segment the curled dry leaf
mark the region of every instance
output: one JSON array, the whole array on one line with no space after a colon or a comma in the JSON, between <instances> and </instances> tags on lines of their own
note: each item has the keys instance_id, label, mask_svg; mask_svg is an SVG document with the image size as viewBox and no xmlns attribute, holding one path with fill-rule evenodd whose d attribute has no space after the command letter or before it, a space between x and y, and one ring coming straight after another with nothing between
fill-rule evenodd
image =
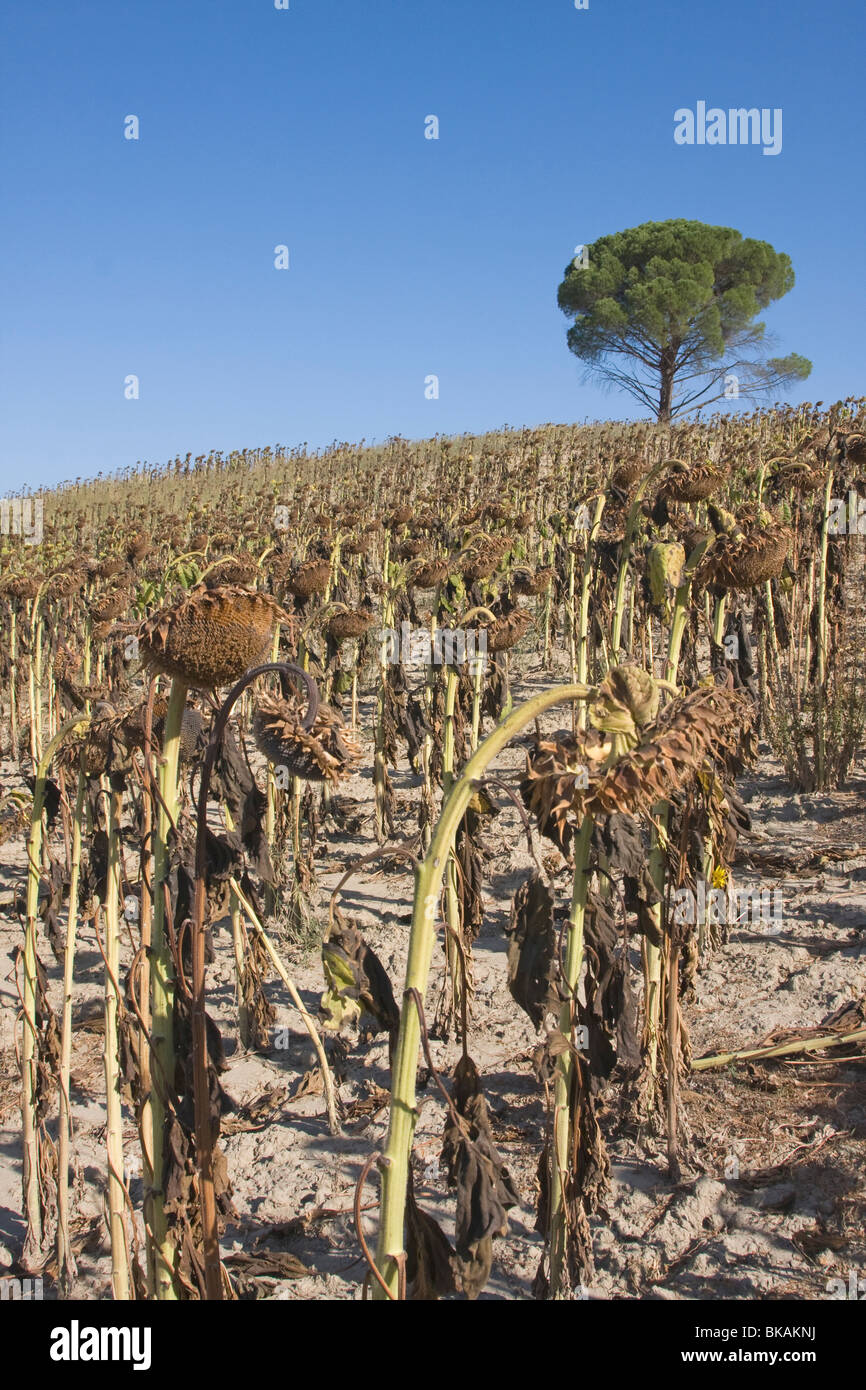
<instances>
[{"instance_id":1,"label":"curled dry leaf","mask_svg":"<svg viewBox=\"0 0 866 1390\"><path fill-rule=\"evenodd\" d=\"M455 1256L449 1241L434 1218L420 1208L415 1197L413 1179L410 1171L407 1193L406 1222L406 1264L407 1298L413 1301L431 1301L455 1292L454 1262Z\"/></svg>"},{"instance_id":2,"label":"curled dry leaf","mask_svg":"<svg viewBox=\"0 0 866 1390\"><path fill-rule=\"evenodd\" d=\"M347 1019L361 1018L362 1011L376 1021L377 1031L385 1030L393 1040L399 1025L399 1012L388 975L375 952L367 944L359 930L345 920L339 910L335 909L334 923L322 947L322 961L328 988L321 998L321 1008L326 1017L328 1027L337 1028Z\"/></svg>"},{"instance_id":3,"label":"curled dry leaf","mask_svg":"<svg viewBox=\"0 0 866 1390\"><path fill-rule=\"evenodd\" d=\"M492 1266L494 1237L507 1234L507 1210L519 1203L519 1197L492 1139L488 1114L477 1069L470 1056L464 1054L454 1069L453 1098L456 1111L465 1123L458 1126L450 1112L445 1128L441 1161L448 1171L449 1184L457 1186L455 1278L458 1286L470 1299L476 1299L488 1282Z\"/></svg>"},{"instance_id":4,"label":"curled dry leaf","mask_svg":"<svg viewBox=\"0 0 866 1390\"><path fill-rule=\"evenodd\" d=\"M553 982L557 963L557 937L554 922L554 897L539 873L533 872L526 877L515 893L511 908L508 951L508 984L511 995L536 1027L540 1026L555 994Z\"/></svg>"}]
</instances>

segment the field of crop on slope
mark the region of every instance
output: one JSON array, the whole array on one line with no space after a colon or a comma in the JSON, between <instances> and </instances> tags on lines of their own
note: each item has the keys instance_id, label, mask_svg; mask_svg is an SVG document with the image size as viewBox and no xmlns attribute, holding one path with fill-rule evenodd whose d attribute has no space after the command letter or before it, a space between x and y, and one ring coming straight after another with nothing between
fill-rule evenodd
<instances>
[{"instance_id":1,"label":"field of crop on slope","mask_svg":"<svg viewBox=\"0 0 866 1390\"><path fill-rule=\"evenodd\" d=\"M334 1298L372 1297L826 1299L866 1263L862 1172L866 1131L866 833L863 681L864 548L856 503L866 484L864 401L676 425L554 427L306 454L266 451L202 458L45 494L39 545L0 537L0 598L4 627L0 732L0 1000L0 1271L43 1273L48 1296ZM776 1057L729 1056L776 1045Z\"/></svg>"}]
</instances>

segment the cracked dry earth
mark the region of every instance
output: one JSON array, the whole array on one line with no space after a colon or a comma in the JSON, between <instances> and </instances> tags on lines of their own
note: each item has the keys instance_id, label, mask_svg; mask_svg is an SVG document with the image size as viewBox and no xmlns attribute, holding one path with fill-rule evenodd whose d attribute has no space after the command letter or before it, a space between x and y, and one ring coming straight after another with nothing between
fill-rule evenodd
<instances>
[{"instance_id":1,"label":"cracked dry earth","mask_svg":"<svg viewBox=\"0 0 866 1390\"><path fill-rule=\"evenodd\" d=\"M866 1288L866 1054L862 1047L693 1072L683 1080L682 1101L690 1137L679 1184L668 1178L662 1138L638 1130L611 1100L602 1118L613 1167L607 1211L592 1218L595 1278L581 1293L589 1299L825 1299L855 1272ZM226 919L214 931L215 961L209 971L209 1007L222 1033L229 1066L221 1080L235 1107L222 1124L234 1209L222 1236L222 1253L243 1297L290 1299L358 1299L364 1270L350 1212L363 1162L384 1143L387 1123L387 1042L348 1037L339 1095L346 1116L342 1136L329 1135L308 1038L281 982L270 975L266 989L277 1011L273 1050L264 1055L239 1049L230 927ZM815 1028L841 1007L866 998L866 780L858 768L844 793L793 796L766 757L741 787L752 819L752 836L741 839L734 882L781 890L784 919L776 935L752 926L731 929L728 942L702 962L686 1015L694 1057L757 1045L775 1031ZM493 1273L482 1299L529 1299L542 1245L535 1224L536 1169L545 1123L544 1095L531 1064L538 1037L507 991L505 934L511 894L532 863L519 817L503 796L501 813L488 830L484 925L474 948L476 992L469 1049L481 1073L495 1138L523 1201L510 1214L508 1237L496 1241ZM72 1087L79 1298L110 1297L108 1244L104 1218L104 1091L101 1036L87 1020L102 999L102 964L91 922L80 933ZM2 1060L0 1064L0 1271L12 1266L22 1241L19 1094L14 1035L16 1000L12 959L22 934L11 905L11 891L24 881L21 843L0 845ZM408 868L365 865L347 882L340 904L379 956L400 998L411 910L412 878ZM454 1198L438 1168L445 1107L432 1081L421 1089L414 1159L416 1197L452 1237ZM325 823L319 846L318 919L326 921L328 896L348 864L371 851L372 783L364 773L340 789L355 805L351 833ZM317 949L297 951L272 923L271 932L311 1011L325 986ZM417 779L402 771L394 776L400 836L414 833ZM131 1113L125 1108L127 1177L133 1201L140 1205L140 1157ZM433 1039L433 1060L445 1076L459 1056L458 1045ZM513 784L523 767L520 745L505 751L496 769ZM39 943L55 1007L59 1002L60 971L45 941ZM372 1180L364 1193L366 1238L374 1241L377 1186ZM442 980L443 955L437 947L426 1009L431 1019ZM544 721L545 732L566 722L555 710ZM558 895L568 901L568 873L557 877ZM56 1296L47 1270L46 1297ZM551 847L535 838L539 857Z\"/></svg>"}]
</instances>

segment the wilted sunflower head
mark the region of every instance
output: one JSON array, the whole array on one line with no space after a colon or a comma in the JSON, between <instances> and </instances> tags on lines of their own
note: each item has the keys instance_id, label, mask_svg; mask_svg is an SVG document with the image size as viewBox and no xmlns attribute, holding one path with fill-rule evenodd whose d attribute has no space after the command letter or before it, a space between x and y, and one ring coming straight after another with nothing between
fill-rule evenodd
<instances>
[{"instance_id":1,"label":"wilted sunflower head","mask_svg":"<svg viewBox=\"0 0 866 1390\"><path fill-rule=\"evenodd\" d=\"M97 701L89 722L77 730L72 737L65 740L59 749L57 757L58 764L72 774L78 768L80 758L86 776L95 777L114 772L126 773L130 768L129 745L123 726L123 717L109 701Z\"/></svg>"},{"instance_id":2,"label":"wilted sunflower head","mask_svg":"<svg viewBox=\"0 0 866 1390\"><path fill-rule=\"evenodd\" d=\"M260 570L254 557L238 557L230 556L211 565L203 576L202 581L208 589L214 589L229 585L252 587L260 578Z\"/></svg>"},{"instance_id":3,"label":"wilted sunflower head","mask_svg":"<svg viewBox=\"0 0 866 1390\"><path fill-rule=\"evenodd\" d=\"M99 566L98 573L101 578L110 578L119 573L126 568L126 564L124 560L115 557L104 560Z\"/></svg>"},{"instance_id":4,"label":"wilted sunflower head","mask_svg":"<svg viewBox=\"0 0 866 1390\"><path fill-rule=\"evenodd\" d=\"M286 699L264 695L259 698L253 717L252 731L257 747L276 767L285 767L290 775L299 777L306 781L335 783L349 774L361 755L361 748L347 731L339 714L329 706L320 703L312 729L305 730L302 723L306 708L306 700L302 697L291 696Z\"/></svg>"},{"instance_id":5,"label":"wilted sunflower head","mask_svg":"<svg viewBox=\"0 0 866 1390\"><path fill-rule=\"evenodd\" d=\"M94 622L99 624L113 621L127 612L130 604L130 591L118 585L96 597L90 607L91 616Z\"/></svg>"},{"instance_id":6,"label":"wilted sunflower head","mask_svg":"<svg viewBox=\"0 0 866 1390\"><path fill-rule=\"evenodd\" d=\"M648 465L640 452L625 456L621 455L616 458L611 478L611 482L614 487L620 490L626 490L641 477L647 471Z\"/></svg>"},{"instance_id":7,"label":"wilted sunflower head","mask_svg":"<svg viewBox=\"0 0 866 1390\"><path fill-rule=\"evenodd\" d=\"M375 615L369 611L344 608L333 613L327 624L327 635L334 643L339 644L345 641L360 639L374 623Z\"/></svg>"},{"instance_id":8,"label":"wilted sunflower head","mask_svg":"<svg viewBox=\"0 0 866 1390\"><path fill-rule=\"evenodd\" d=\"M126 558L130 564L135 564L146 558L151 549L151 540L145 533L135 533L128 538L126 549Z\"/></svg>"},{"instance_id":9,"label":"wilted sunflower head","mask_svg":"<svg viewBox=\"0 0 866 1390\"><path fill-rule=\"evenodd\" d=\"M861 469L866 463L866 433L856 430L845 433L840 431L845 460Z\"/></svg>"},{"instance_id":10,"label":"wilted sunflower head","mask_svg":"<svg viewBox=\"0 0 866 1390\"><path fill-rule=\"evenodd\" d=\"M742 512L736 520L726 513L711 508L711 517L717 533L696 570L695 582L698 587L710 585L722 590L747 590L781 575L791 541L791 532L769 513L762 509L758 512Z\"/></svg>"},{"instance_id":11,"label":"wilted sunflower head","mask_svg":"<svg viewBox=\"0 0 866 1390\"><path fill-rule=\"evenodd\" d=\"M531 753L521 791L527 809L536 816L541 832L566 854L576 826L587 812L598 819L618 813L651 814L658 802L668 800L704 776L735 771L754 754L754 744L750 732L754 709L749 699L730 685L705 685L672 701L661 714L640 729L639 736L618 750L607 731L590 730L558 735L539 742ZM646 719L658 697L650 697L643 682L633 680L633 668L619 668L615 680L593 708L597 719L599 706L607 710L602 722L615 725L627 722L630 713Z\"/></svg>"},{"instance_id":12,"label":"wilted sunflower head","mask_svg":"<svg viewBox=\"0 0 866 1390\"><path fill-rule=\"evenodd\" d=\"M39 580L32 576L11 576L3 582L3 593L10 598L20 600L27 600L33 598L38 593L40 585Z\"/></svg>"},{"instance_id":13,"label":"wilted sunflower head","mask_svg":"<svg viewBox=\"0 0 866 1390\"><path fill-rule=\"evenodd\" d=\"M662 481L657 493L658 498L671 501L692 502L706 500L719 490L726 476L726 470L710 461L703 463L688 463L676 461L671 466Z\"/></svg>"},{"instance_id":14,"label":"wilted sunflower head","mask_svg":"<svg viewBox=\"0 0 866 1390\"><path fill-rule=\"evenodd\" d=\"M685 548L679 541L654 543L649 549L647 557L647 577L652 608L666 619L670 617L672 598L681 581L686 558Z\"/></svg>"},{"instance_id":15,"label":"wilted sunflower head","mask_svg":"<svg viewBox=\"0 0 866 1390\"><path fill-rule=\"evenodd\" d=\"M372 543L372 537L368 535L356 535L350 537L343 542L342 549L343 555L347 557L363 555L368 552Z\"/></svg>"},{"instance_id":16,"label":"wilted sunflower head","mask_svg":"<svg viewBox=\"0 0 866 1390\"><path fill-rule=\"evenodd\" d=\"M651 812L654 805L673 796L705 770L724 769L729 762L748 760L753 751L750 730L754 715L753 703L741 692L734 690L730 678L725 685L704 685L672 701L654 723L645 729L638 745L621 755L578 803L580 813L587 809L597 816L622 811L632 814Z\"/></svg>"},{"instance_id":17,"label":"wilted sunflower head","mask_svg":"<svg viewBox=\"0 0 866 1390\"><path fill-rule=\"evenodd\" d=\"M499 617L488 631L487 646L489 651L495 653L509 650L517 644L533 624L533 617L526 608L515 608L509 614Z\"/></svg>"},{"instance_id":18,"label":"wilted sunflower head","mask_svg":"<svg viewBox=\"0 0 866 1390\"><path fill-rule=\"evenodd\" d=\"M86 572L82 573L76 566L69 566L64 569L57 570L50 576L46 589L46 597L59 599L70 596L78 590L86 578Z\"/></svg>"},{"instance_id":19,"label":"wilted sunflower head","mask_svg":"<svg viewBox=\"0 0 866 1390\"><path fill-rule=\"evenodd\" d=\"M778 463L768 481L768 490L772 490L772 496L778 496L788 490L801 495L813 493L819 489L825 481L828 465L825 460L817 461L813 458L783 458Z\"/></svg>"},{"instance_id":20,"label":"wilted sunflower head","mask_svg":"<svg viewBox=\"0 0 866 1390\"><path fill-rule=\"evenodd\" d=\"M423 554L425 547L425 542L419 537L409 537L396 548L396 555L399 560L404 561L410 561L416 559Z\"/></svg>"},{"instance_id":21,"label":"wilted sunflower head","mask_svg":"<svg viewBox=\"0 0 866 1390\"><path fill-rule=\"evenodd\" d=\"M555 569L551 567L539 569L534 572L524 567L520 567L513 570L512 583L514 592L526 596L536 596L545 592L556 577Z\"/></svg>"},{"instance_id":22,"label":"wilted sunflower head","mask_svg":"<svg viewBox=\"0 0 866 1390\"><path fill-rule=\"evenodd\" d=\"M181 680L195 689L213 689L237 680L268 653L275 623L286 616L270 596L233 586L212 589L198 588L155 614L141 626L138 636L143 659L150 668Z\"/></svg>"},{"instance_id":23,"label":"wilted sunflower head","mask_svg":"<svg viewBox=\"0 0 866 1390\"><path fill-rule=\"evenodd\" d=\"M460 556L458 563L465 580L470 583L475 583L482 579L489 578L496 570L510 544L507 537L492 537L482 533L469 542Z\"/></svg>"},{"instance_id":24,"label":"wilted sunflower head","mask_svg":"<svg viewBox=\"0 0 866 1390\"><path fill-rule=\"evenodd\" d=\"M286 588L297 598L304 601L314 596L326 592L332 569L328 560L311 559L301 564L293 570L286 581Z\"/></svg>"},{"instance_id":25,"label":"wilted sunflower head","mask_svg":"<svg viewBox=\"0 0 866 1390\"><path fill-rule=\"evenodd\" d=\"M424 591L433 589L448 578L449 569L447 559L443 557L428 557L421 556L409 571L409 582L411 586Z\"/></svg>"}]
</instances>

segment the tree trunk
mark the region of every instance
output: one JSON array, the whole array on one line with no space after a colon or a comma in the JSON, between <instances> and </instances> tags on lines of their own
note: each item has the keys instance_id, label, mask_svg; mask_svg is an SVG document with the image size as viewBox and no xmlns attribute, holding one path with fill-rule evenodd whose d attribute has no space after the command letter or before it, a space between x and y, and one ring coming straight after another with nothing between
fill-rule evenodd
<instances>
[{"instance_id":1,"label":"tree trunk","mask_svg":"<svg viewBox=\"0 0 866 1390\"><path fill-rule=\"evenodd\" d=\"M659 362L659 368L661 376L657 423L669 424L671 420L672 397L674 380L674 365L676 357L676 349L672 346L663 350Z\"/></svg>"}]
</instances>

